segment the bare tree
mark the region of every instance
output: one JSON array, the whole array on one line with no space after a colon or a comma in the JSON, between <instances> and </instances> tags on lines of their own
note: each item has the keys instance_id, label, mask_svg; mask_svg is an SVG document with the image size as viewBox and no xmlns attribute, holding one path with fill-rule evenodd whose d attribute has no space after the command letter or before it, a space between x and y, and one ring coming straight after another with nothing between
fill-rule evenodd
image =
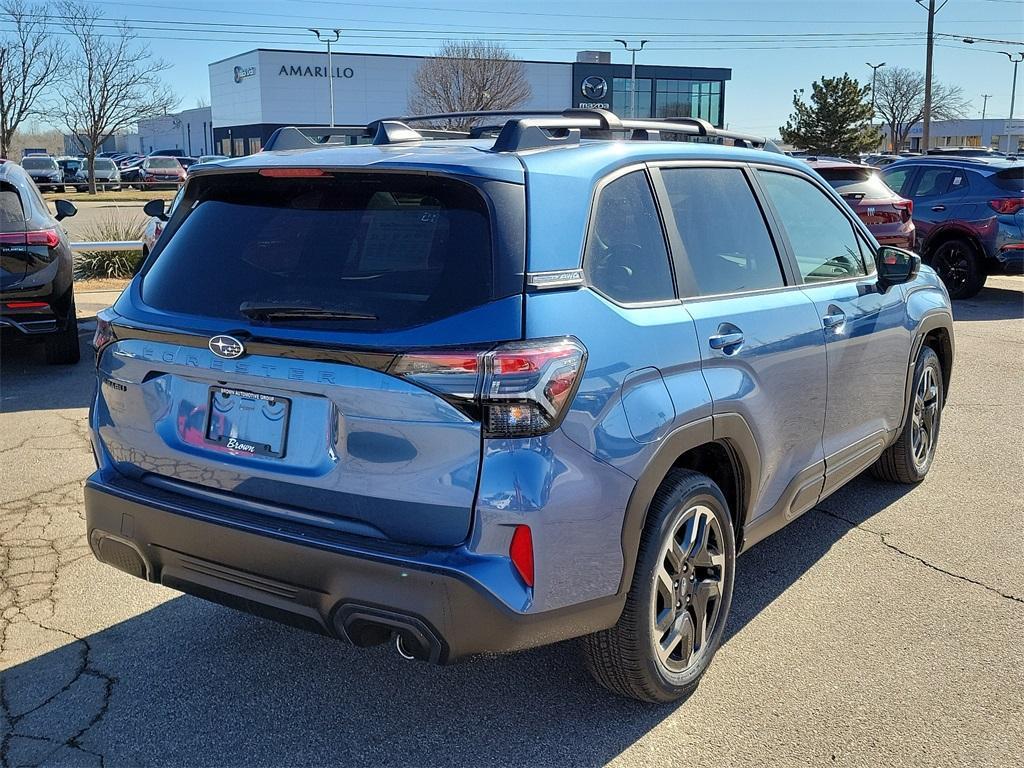
<instances>
[{"instance_id":1,"label":"bare tree","mask_svg":"<svg viewBox=\"0 0 1024 768\"><path fill-rule=\"evenodd\" d=\"M426 60L416 72L413 82L414 91L409 97L409 109L416 114L469 111L515 109L526 103L532 94L522 63L500 44L480 41L446 41L433 59ZM441 126L454 130L466 130L477 121L470 119L443 120Z\"/></svg>"},{"instance_id":2,"label":"bare tree","mask_svg":"<svg viewBox=\"0 0 1024 768\"><path fill-rule=\"evenodd\" d=\"M98 150L109 137L134 125L141 120L164 115L176 105L178 99L158 75L170 65L150 55L147 50L136 43L136 36L126 22L109 21L94 7L65 0L60 7L64 25L77 47L60 90L60 116L88 159L90 193L95 193L94 161Z\"/></svg>"},{"instance_id":3,"label":"bare tree","mask_svg":"<svg viewBox=\"0 0 1024 768\"><path fill-rule=\"evenodd\" d=\"M889 126L891 147L895 152L902 148L913 126L922 120L924 107L925 79L921 72L901 67L879 69L874 97L877 115ZM932 88L931 119L951 119L965 117L970 106L959 87L933 82Z\"/></svg>"},{"instance_id":4,"label":"bare tree","mask_svg":"<svg viewBox=\"0 0 1024 768\"><path fill-rule=\"evenodd\" d=\"M60 75L66 55L66 48L52 33L53 22L48 18L46 7L28 5L21 0L5 0L0 7L0 19L14 27L4 33L0 45L0 156L7 157L15 134L24 121L45 116L47 110L43 99Z\"/></svg>"}]
</instances>

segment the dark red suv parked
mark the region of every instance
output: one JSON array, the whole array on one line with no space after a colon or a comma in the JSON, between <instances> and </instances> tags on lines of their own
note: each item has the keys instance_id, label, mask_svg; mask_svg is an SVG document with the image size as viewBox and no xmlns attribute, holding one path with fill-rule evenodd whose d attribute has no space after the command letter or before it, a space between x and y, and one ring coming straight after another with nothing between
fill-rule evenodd
<instances>
[{"instance_id":1,"label":"dark red suv parked","mask_svg":"<svg viewBox=\"0 0 1024 768\"><path fill-rule=\"evenodd\" d=\"M808 164L834 188L867 226L879 244L914 250L916 237L912 202L899 196L879 176L879 168L840 161L808 160Z\"/></svg>"},{"instance_id":2,"label":"dark red suv parked","mask_svg":"<svg viewBox=\"0 0 1024 768\"><path fill-rule=\"evenodd\" d=\"M953 299L968 298L978 293L991 273L1024 274L1024 162L1000 158L932 156L905 159L880 170L881 178L892 188L914 203L913 216L919 237L918 249L924 261L937 271Z\"/></svg>"}]
</instances>

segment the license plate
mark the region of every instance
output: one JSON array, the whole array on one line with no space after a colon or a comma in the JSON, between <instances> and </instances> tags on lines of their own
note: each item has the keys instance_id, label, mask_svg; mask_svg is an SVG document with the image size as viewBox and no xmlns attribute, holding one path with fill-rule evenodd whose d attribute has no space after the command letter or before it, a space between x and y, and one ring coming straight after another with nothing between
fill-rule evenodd
<instances>
[{"instance_id":1,"label":"license plate","mask_svg":"<svg viewBox=\"0 0 1024 768\"><path fill-rule=\"evenodd\" d=\"M206 433L206 440L235 452L258 456L280 457L284 455L290 403L287 399L271 395L221 387L212 387L210 393L209 421Z\"/></svg>"}]
</instances>

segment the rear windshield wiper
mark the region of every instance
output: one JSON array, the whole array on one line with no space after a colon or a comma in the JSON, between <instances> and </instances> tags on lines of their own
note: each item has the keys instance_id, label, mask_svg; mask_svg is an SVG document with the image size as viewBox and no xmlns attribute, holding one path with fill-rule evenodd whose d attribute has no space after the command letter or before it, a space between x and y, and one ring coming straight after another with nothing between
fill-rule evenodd
<instances>
[{"instance_id":1,"label":"rear windshield wiper","mask_svg":"<svg viewBox=\"0 0 1024 768\"><path fill-rule=\"evenodd\" d=\"M306 305L296 305L250 302L240 304L239 311L251 319L269 321L307 320L311 321L324 320L376 320L377 316L373 314L339 310L329 308Z\"/></svg>"}]
</instances>

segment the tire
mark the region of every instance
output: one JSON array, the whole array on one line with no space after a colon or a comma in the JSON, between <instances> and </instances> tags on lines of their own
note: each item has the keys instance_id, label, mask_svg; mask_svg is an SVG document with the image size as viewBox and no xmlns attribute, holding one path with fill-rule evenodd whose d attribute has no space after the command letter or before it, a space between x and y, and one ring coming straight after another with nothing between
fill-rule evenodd
<instances>
[{"instance_id":1,"label":"tire","mask_svg":"<svg viewBox=\"0 0 1024 768\"><path fill-rule=\"evenodd\" d=\"M946 287L951 299L957 300L972 298L984 287L987 276L978 251L971 242L961 239L952 239L941 244L930 255L928 262L936 271Z\"/></svg>"},{"instance_id":2,"label":"tire","mask_svg":"<svg viewBox=\"0 0 1024 768\"><path fill-rule=\"evenodd\" d=\"M609 690L623 696L656 703L667 703L687 697L695 690L722 641L732 597L735 569L735 539L728 505L719 487L705 475L688 470L673 468L652 500L641 540L631 587L617 625L583 638L584 663L595 680ZM699 623L705 628L703 641L697 646L696 635L688 636L687 628L695 630ZM706 608L703 621L695 621L702 603ZM678 631L679 643L664 642ZM668 648L669 654L656 652L656 648ZM678 544L683 544L671 549L670 538ZM686 541L697 542L693 547L686 546ZM702 539L706 547L697 551ZM681 577L673 580L673 571ZM717 598L709 599L717 590Z\"/></svg>"},{"instance_id":3,"label":"tire","mask_svg":"<svg viewBox=\"0 0 1024 768\"><path fill-rule=\"evenodd\" d=\"M905 423L896 442L887 448L872 467L872 474L878 479L907 484L916 484L924 479L933 461L940 431L942 409L944 405L944 385L940 361L934 350L927 346L922 348L915 369L910 401ZM926 431L927 445L922 443Z\"/></svg>"},{"instance_id":4,"label":"tire","mask_svg":"<svg viewBox=\"0 0 1024 768\"><path fill-rule=\"evenodd\" d=\"M77 364L80 359L80 344L75 306L72 301L69 316L64 329L45 337L45 354L47 363L55 365L70 365Z\"/></svg>"}]
</instances>

